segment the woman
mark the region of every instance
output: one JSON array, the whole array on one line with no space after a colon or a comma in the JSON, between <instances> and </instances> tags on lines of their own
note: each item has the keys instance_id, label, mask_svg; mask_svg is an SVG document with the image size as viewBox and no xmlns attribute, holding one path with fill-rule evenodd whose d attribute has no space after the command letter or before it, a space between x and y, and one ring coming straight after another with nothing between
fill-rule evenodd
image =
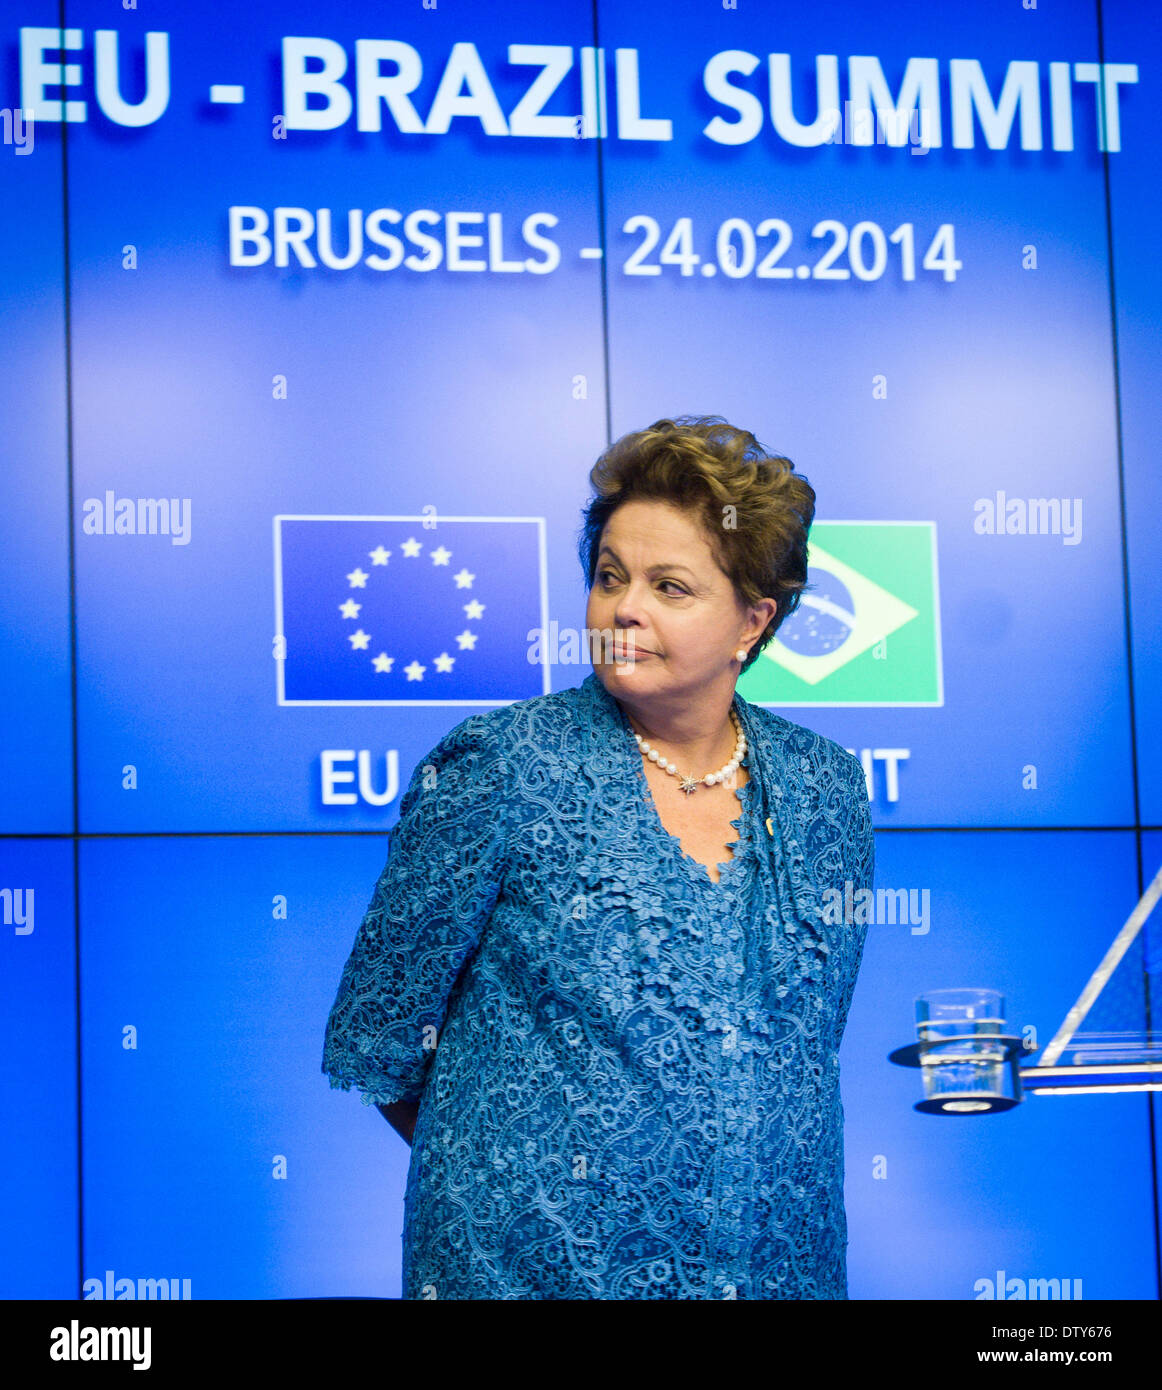
<instances>
[{"instance_id":1,"label":"woman","mask_svg":"<svg viewBox=\"0 0 1162 1390\"><path fill-rule=\"evenodd\" d=\"M360 1089L413 1144L405 1197L405 1298L846 1298L842 1125L837 1056L867 930L821 909L824 889L872 887L874 848L863 768L838 744L740 698L734 685L800 600L815 493L787 459L767 456L752 435L715 418L683 418L623 437L596 463L581 541L594 669L580 686L472 716L450 731L410 780L383 872L343 973L327 1030L323 1067L335 1087Z\"/></svg>"}]
</instances>

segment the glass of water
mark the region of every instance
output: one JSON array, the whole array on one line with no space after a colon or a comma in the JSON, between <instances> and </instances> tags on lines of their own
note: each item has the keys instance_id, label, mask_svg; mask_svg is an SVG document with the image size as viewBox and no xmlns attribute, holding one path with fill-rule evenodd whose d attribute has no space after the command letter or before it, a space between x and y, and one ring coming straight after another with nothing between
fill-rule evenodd
<instances>
[{"instance_id":1,"label":"glass of water","mask_svg":"<svg viewBox=\"0 0 1162 1390\"><path fill-rule=\"evenodd\" d=\"M930 990L916 999L916 1024L926 1099L941 1099L944 1109L953 1112L992 1109L993 1100L1003 1095L1006 1044L997 1040L1005 1031L1004 997L999 991L971 988Z\"/></svg>"}]
</instances>

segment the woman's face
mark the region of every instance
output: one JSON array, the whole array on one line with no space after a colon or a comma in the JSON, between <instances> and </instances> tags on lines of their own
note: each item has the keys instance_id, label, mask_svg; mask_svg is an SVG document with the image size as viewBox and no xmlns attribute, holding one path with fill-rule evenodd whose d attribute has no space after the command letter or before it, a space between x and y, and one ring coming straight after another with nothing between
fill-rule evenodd
<instances>
[{"instance_id":1,"label":"woman's face","mask_svg":"<svg viewBox=\"0 0 1162 1390\"><path fill-rule=\"evenodd\" d=\"M736 649L753 645L775 612L774 600L764 599L753 609L739 601L730 578L720 569L697 513L687 512L660 500L634 500L621 505L605 524L586 612L586 626L598 634L590 641L594 671L614 696L696 697L719 685L732 692L740 667L733 657ZM616 657L632 645L633 657L620 662Z\"/></svg>"}]
</instances>

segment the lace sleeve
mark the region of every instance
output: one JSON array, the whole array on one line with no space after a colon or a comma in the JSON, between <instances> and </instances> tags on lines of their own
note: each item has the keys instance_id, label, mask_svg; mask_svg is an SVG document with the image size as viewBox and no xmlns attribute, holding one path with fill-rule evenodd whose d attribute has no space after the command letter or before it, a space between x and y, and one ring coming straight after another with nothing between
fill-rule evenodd
<instances>
[{"instance_id":1,"label":"lace sleeve","mask_svg":"<svg viewBox=\"0 0 1162 1390\"><path fill-rule=\"evenodd\" d=\"M322 1069L333 1088L361 1090L364 1105L419 1101L456 978L477 945L499 893L506 858L504 745L476 714L452 730L415 771L400 806L400 817L391 835L387 859L345 965L326 1029Z\"/></svg>"},{"instance_id":2,"label":"lace sleeve","mask_svg":"<svg viewBox=\"0 0 1162 1390\"><path fill-rule=\"evenodd\" d=\"M847 826L848 876L853 881L855 893L862 888L874 890L875 854L875 843L864 769L857 759L852 758L852 812Z\"/></svg>"},{"instance_id":3,"label":"lace sleeve","mask_svg":"<svg viewBox=\"0 0 1162 1390\"><path fill-rule=\"evenodd\" d=\"M847 791L840 819L844 869L842 881L836 885L844 894L844 903L848 902L846 883L851 883L850 900L857 904L852 920L845 920L842 929L844 939L843 966L835 1014L834 1045L838 1049L845 1030L855 984L861 966L867 932L868 910L858 910L858 896L865 889L874 892L875 842L865 772L859 760L844 751Z\"/></svg>"}]
</instances>

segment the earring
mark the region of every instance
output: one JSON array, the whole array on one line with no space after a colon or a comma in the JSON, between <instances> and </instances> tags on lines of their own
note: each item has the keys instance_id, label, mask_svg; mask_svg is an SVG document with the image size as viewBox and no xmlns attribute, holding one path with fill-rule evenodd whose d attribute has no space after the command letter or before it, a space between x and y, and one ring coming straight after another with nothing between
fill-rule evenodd
<instances>
[{"instance_id":1,"label":"earring","mask_svg":"<svg viewBox=\"0 0 1162 1390\"><path fill-rule=\"evenodd\" d=\"M735 653L735 660L739 662L740 664L745 662L749 654L747 650L740 648Z\"/></svg>"}]
</instances>

